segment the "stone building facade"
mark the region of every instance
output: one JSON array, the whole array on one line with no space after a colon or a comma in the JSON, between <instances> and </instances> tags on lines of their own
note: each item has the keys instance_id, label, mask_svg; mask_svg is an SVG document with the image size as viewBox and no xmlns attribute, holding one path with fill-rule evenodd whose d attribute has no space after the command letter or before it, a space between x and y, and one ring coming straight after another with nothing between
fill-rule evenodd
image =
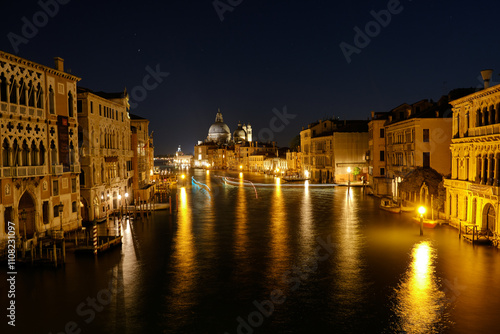
<instances>
[{"instance_id":1,"label":"stone building facade","mask_svg":"<svg viewBox=\"0 0 500 334\"><path fill-rule=\"evenodd\" d=\"M131 134L128 99L128 95L126 91L118 93L106 93L100 92L96 93L84 88L78 88L78 122L81 172L80 181L82 204L82 219L85 221L104 220L111 212L116 211L127 204L127 199L132 197L132 179L134 172L132 168L132 159L133 153L131 145Z\"/></svg>"},{"instance_id":2,"label":"stone building facade","mask_svg":"<svg viewBox=\"0 0 500 334\"><path fill-rule=\"evenodd\" d=\"M461 222L476 225L479 229L491 236L498 237L499 225L498 221L500 173L500 85L489 87L486 80L485 89L455 100L451 102L453 109L453 138L450 146L452 158L452 168L451 178L445 180L446 194L445 213L451 224L457 225Z\"/></svg>"},{"instance_id":3,"label":"stone building facade","mask_svg":"<svg viewBox=\"0 0 500 334\"><path fill-rule=\"evenodd\" d=\"M27 244L39 237L50 234L57 230L69 230L78 228L81 224L79 185L80 164L78 159L77 98L76 84L80 79L64 71L64 61L60 58L55 58L55 69L4 52L0 52L0 167L0 241L6 241L9 221L14 223L17 237Z\"/></svg>"},{"instance_id":4,"label":"stone building facade","mask_svg":"<svg viewBox=\"0 0 500 334\"><path fill-rule=\"evenodd\" d=\"M368 149L368 121L347 120L343 121L335 119L321 120L315 123L309 124L307 129L304 129L300 132L302 156L302 175L307 178L310 178L312 182L327 183L354 181L354 177L348 172L358 167L360 173L356 178L367 177L368 171L368 165L366 160Z\"/></svg>"}]
</instances>

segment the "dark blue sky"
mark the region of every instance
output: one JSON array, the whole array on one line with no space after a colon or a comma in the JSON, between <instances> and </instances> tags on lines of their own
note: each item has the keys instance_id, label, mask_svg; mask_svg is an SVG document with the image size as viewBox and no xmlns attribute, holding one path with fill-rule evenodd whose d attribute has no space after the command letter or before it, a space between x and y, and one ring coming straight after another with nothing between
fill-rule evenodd
<instances>
[{"instance_id":1,"label":"dark blue sky","mask_svg":"<svg viewBox=\"0 0 500 334\"><path fill-rule=\"evenodd\" d=\"M337 116L343 119L368 119L371 110L385 111L405 102L411 103L426 98L437 99L453 88L477 86L479 71L486 68L494 69L493 82L500 82L500 40L498 15L500 8L499 1L401 0L388 24L377 31L373 29L370 43L350 56L352 61L348 64L339 45L344 42L354 46L355 26L364 31L367 23L375 20L370 11L387 10L389 2L394 6L398 1L309 1L219 0L223 3L240 4L223 14L224 20L220 20L211 0L183 1L129 1L61 0L57 13L43 23L43 15L36 15L42 9L37 1L12 1L2 4L0 49L46 65L53 66L53 56L65 58L65 67L82 78L80 85L98 91L119 91L126 87L130 92L140 92L148 67L170 73L131 111L150 120L150 131L154 130L155 150L158 154L174 153L179 143L185 152L191 152L196 141L204 139L219 107L232 132L239 121L252 123L255 135L267 128L278 129L272 133L279 145L284 146L307 124L322 118ZM33 24L33 15L39 20L38 32L14 48L8 36L22 35L23 17ZM275 108L281 111L285 105L289 114L297 115L282 129L278 120L271 128Z\"/></svg>"}]
</instances>

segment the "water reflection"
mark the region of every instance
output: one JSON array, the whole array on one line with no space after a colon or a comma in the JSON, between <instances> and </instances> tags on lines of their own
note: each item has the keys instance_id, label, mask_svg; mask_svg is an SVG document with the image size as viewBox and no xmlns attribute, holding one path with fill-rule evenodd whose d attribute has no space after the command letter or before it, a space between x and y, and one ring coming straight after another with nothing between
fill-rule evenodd
<instances>
[{"instance_id":1,"label":"water reflection","mask_svg":"<svg viewBox=\"0 0 500 334\"><path fill-rule=\"evenodd\" d=\"M394 310L398 318L399 329L408 333L439 333L442 331L446 314L446 302L445 293L439 289L438 281L435 272L435 266L436 252L429 241L422 241L414 246L412 253L412 261L400 284L396 290L396 304Z\"/></svg>"},{"instance_id":2,"label":"water reflection","mask_svg":"<svg viewBox=\"0 0 500 334\"><path fill-rule=\"evenodd\" d=\"M247 206L246 189L242 184L238 189L237 195L236 208L236 221L235 244L235 253L238 265L241 261L243 257L244 258L247 251L248 244L247 225L248 220L247 217L248 213L247 210Z\"/></svg>"},{"instance_id":3,"label":"water reflection","mask_svg":"<svg viewBox=\"0 0 500 334\"><path fill-rule=\"evenodd\" d=\"M271 213L270 211L271 228L270 232L271 236L271 247L270 258L271 258L269 278L273 280L275 285L278 284L282 284L281 278L282 274L286 271L288 264L287 258L288 254L287 239L288 234L286 229L287 223L287 214L285 208L283 195L281 187L275 187L271 201Z\"/></svg>"},{"instance_id":4,"label":"water reflection","mask_svg":"<svg viewBox=\"0 0 500 334\"><path fill-rule=\"evenodd\" d=\"M316 242L314 241L313 224L313 211L311 200L311 196L310 192L309 187L305 187L302 199L300 211L300 247L301 261L306 261L313 258L313 253Z\"/></svg>"},{"instance_id":5,"label":"water reflection","mask_svg":"<svg viewBox=\"0 0 500 334\"><path fill-rule=\"evenodd\" d=\"M359 204L351 189L346 188L343 203L338 205L341 210L340 215L341 219L334 217L337 222L336 228L339 240L338 255L338 272L341 278L334 284L338 284L337 297L344 307L342 312L344 312L344 316L351 316L359 308L353 306L362 304L365 297L364 291L365 283L365 279L363 271L364 263L361 258L361 253L364 242L362 234L359 228L360 221L359 214Z\"/></svg>"},{"instance_id":6,"label":"water reflection","mask_svg":"<svg viewBox=\"0 0 500 334\"><path fill-rule=\"evenodd\" d=\"M196 255L194 245L194 240L192 226L192 215L191 208L188 202L188 197L185 186L179 189L179 198L178 223L177 234L175 240L175 249L173 255L173 265L172 272L175 274L171 285L173 298L170 302L174 311L179 314L183 314L187 308L192 304L192 292L196 285L196 266L195 261Z\"/></svg>"}]
</instances>

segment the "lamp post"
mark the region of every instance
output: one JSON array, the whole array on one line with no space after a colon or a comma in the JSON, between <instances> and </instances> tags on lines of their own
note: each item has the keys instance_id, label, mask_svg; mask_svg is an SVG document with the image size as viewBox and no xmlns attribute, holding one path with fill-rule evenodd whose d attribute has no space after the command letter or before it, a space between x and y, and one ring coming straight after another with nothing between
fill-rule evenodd
<instances>
[{"instance_id":1,"label":"lamp post","mask_svg":"<svg viewBox=\"0 0 500 334\"><path fill-rule=\"evenodd\" d=\"M418 213L420 214L420 234L422 237L423 233L423 216L426 212L426 208L424 206L420 206L418 209Z\"/></svg>"}]
</instances>

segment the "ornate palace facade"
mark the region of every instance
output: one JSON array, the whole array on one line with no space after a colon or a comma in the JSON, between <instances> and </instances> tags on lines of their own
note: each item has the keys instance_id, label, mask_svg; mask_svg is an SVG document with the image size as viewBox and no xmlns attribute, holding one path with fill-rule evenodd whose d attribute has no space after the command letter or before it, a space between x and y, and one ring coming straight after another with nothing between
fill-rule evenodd
<instances>
[{"instance_id":1,"label":"ornate palace facade","mask_svg":"<svg viewBox=\"0 0 500 334\"><path fill-rule=\"evenodd\" d=\"M453 137L451 145L452 161L452 173L450 179L445 179L446 195L446 215L452 224L457 225L461 222L476 225L481 230L491 236L497 236L499 229L498 223L500 172L500 84L489 88L486 80L484 89L451 102L453 109Z\"/></svg>"},{"instance_id":2,"label":"ornate palace facade","mask_svg":"<svg viewBox=\"0 0 500 334\"><path fill-rule=\"evenodd\" d=\"M77 101L77 91L76 84L79 78L64 72L63 59L55 57L55 68L50 68L4 52L0 52L0 140L1 144L0 165L0 241L6 241L8 221L14 223L17 237L25 243L30 243L37 238L61 229L67 230L77 228L81 225L79 181L80 166L78 158Z\"/></svg>"}]
</instances>

